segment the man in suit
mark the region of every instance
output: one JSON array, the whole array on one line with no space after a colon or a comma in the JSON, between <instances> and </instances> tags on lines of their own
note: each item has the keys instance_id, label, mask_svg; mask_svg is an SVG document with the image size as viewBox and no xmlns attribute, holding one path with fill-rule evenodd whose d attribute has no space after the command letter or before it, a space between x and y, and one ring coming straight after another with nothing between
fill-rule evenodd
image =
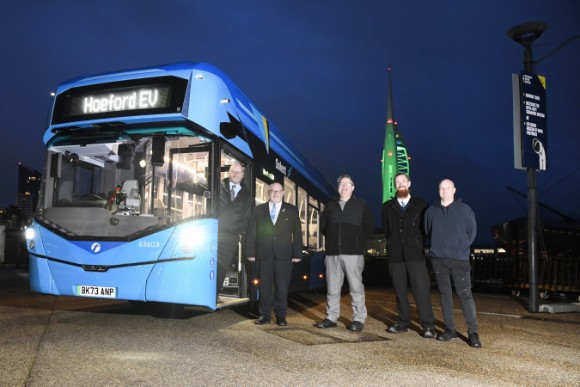
<instances>
[{"instance_id":1,"label":"man in suit","mask_svg":"<svg viewBox=\"0 0 580 387\"><path fill-rule=\"evenodd\" d=\"M229 176L221 181L220 188L220 207L218 219L219 228L218 239L218 268L216 280L218 295L222 287L227 271L232 269L232 265L237 262L238 254L238 247L240 242L244 237L250 216L252 205L252 198L249 190L245 185L243 181L244 175L244 167L238 162L234 162L229 169Z\"/></svg>"},{"instance_id":2,"label":"man in suit","mask_svg":"<svg viewBox=\"0 0 580 387\"><path fill-rule=\"evenodd\" d=\"M431 283L427 267L424 251L423 218L427 206L426 202L419 198L410 194L411 181L408 175L399 172L395 177L396 196L382 205L382 223L387 242L387 255L388 267L397 301L398 316L396 325L390 326L387 331L396 334L407 332L411 321L411 315L409 302L407 298L408 283L410 283L423 331L421 335L425 338L435 338L434 317L430 293Z\"/></svg>"},{"instance_id":3,"label":"man in suit","mask_svg":"<svg viewBox=\"0 0 580 387\"><path fill-rule=\"evenodd\" d=\"M283 202L284 190L280 183L274 183L269 186L269 201L254 208L250 221L247 233L247 244L246 249L248 260L259 262L259 308L260 316L254 323L261 325L270 323L272 307L276 318L276 324L280 326L286 326L287 300L289 286L292 274L293 264L301 261L302 253L302 239L300 219L297 208L293 205Z\"/></svg>"}]
</instances>

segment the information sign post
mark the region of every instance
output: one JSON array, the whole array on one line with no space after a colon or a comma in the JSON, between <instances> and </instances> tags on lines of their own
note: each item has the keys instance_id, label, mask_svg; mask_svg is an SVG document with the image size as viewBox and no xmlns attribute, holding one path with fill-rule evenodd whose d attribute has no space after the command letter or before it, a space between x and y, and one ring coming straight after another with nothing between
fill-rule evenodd
<instances>
[{"instance_id":1,"label":"information sign post","mask_svg":"<svg viewBox=\"0 0 580 387\"><path fill-rule=\"evenodd\" d=\"M520 75L513 74L512 79L514 103L514 164L516 169L520 169L533 168L541 171L545 171L547 167L547 152L548 148L547 131L546 104L546 79L542 76L530 73L523 73Z\"/></svg>"},{"instance_id":2,"label":"information sign post","mask_svg":"<svg viewBox=\"0 0 580 387\"><path fill-rule=\"evenodd\" d=\"M533 313L537 313L539 309L537 278L537 219L538 211L536 185L536 167L526 166L526 163L533 161L522 158L522 168L527 168L528 184L528 246L529 268L529 311ZM533 80L535 71L531 48L535 40L540 37L547 28L547 24L543 22L528 22L512 27L507 33L510 38L524 47L524 75L531 75ZM534 123L528 119L533 115L524 115L522 121L521 110L518 106L521 123L527 122ZM527 131L525 136L521 137L519 140L529 139L533 142L532 136L527 137ZM527 84L523 81L520 89L527 89ZM521 151L525 147L520 141ZM538 165L539 167L539 155L537 155ZM535 144L538 150L540 144ZM528 109L523 109L524 114ZM546 129L544 125L541 129Z\"/></svg>"}]
</instances>

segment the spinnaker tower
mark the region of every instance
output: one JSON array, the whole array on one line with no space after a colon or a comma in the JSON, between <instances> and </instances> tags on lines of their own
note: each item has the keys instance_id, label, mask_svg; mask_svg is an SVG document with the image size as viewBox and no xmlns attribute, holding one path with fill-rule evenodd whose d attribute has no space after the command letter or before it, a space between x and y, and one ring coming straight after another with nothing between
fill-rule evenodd
<instances>
[{"instance_id":1,"label":"spinnaker tower","mask_svg":"<svg viewBox=\"0 0 580 387\"><path fill-rule=\"evenodd\" d=\"M389 65L388 72L388 92L387 113L386 130L382 161L383 203L393 198L396 194L396 189L394 185L394 179L397 174L402 173L410 175L409 157L403 139L398 130L398 126L397 122L394 118L393 109L392 86L391 73L391 68Z\"/></svg>"}]
</instances>

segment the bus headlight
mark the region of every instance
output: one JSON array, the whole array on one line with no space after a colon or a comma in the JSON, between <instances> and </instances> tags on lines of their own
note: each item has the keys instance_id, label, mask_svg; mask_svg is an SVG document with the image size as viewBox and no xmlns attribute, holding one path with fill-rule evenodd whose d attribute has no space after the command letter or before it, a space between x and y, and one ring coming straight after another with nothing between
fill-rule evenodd
<instances>
[{"instance_id":1,"label":"bus headlight","mask_svg":"<svg viewBox=\"0 0 580 387\"><path fill-rule=\"evenodd\" d=\"M33 228L27 227L24 232L25 236L25 239L28 241L32 240L35 238L36 234L35 230Z\"/></svg>"},{"instance_id":2,"label":"bus headlight","mask_svg":"<svg viewBox=\"0 0 580 387\"><path fill-rule=\"evenodd\" d=\"M180 242L184 252L187 254L202 246L203 242L206 237L206 231L204 227L191 226L183 229L180 235Z\"/></svg>"},{"instance_id":3,"label":"bus headlight","mask_svg":"<svg viewBox=\"0 0 580 387\"><path fill-rule=\"evenodd\" d=\"M24 231L24 234L28 249L30 250L34 250L35 246L34 237L35 239L36 233L35 229L30 227L26 227Z\"/></svg>"}]
</instances>

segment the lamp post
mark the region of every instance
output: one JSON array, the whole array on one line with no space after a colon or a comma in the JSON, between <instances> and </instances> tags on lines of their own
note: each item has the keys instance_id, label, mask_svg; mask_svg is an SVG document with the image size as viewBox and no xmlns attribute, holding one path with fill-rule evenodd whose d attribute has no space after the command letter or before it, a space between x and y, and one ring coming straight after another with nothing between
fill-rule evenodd
<instances>
[{"instance_id":1,"label":"lamp post","mask_svg":"<svg viewBox=\"0 0 580 387\"><path fill-rule=\"evenodd\" d=\"M528 191L528 220L527 224L528 246L529 272L529 312L533 313L537 313L539 309L537 277L537 212L536 169L532 167L527 167ZM532 46L535 40L540 37L547 28L547 24L543 22L528 22L513 27L507 31L507 36L524 47L524 71L527 73L535 73L535 65L532 55Z\"/></svg>"}]
</instances>

